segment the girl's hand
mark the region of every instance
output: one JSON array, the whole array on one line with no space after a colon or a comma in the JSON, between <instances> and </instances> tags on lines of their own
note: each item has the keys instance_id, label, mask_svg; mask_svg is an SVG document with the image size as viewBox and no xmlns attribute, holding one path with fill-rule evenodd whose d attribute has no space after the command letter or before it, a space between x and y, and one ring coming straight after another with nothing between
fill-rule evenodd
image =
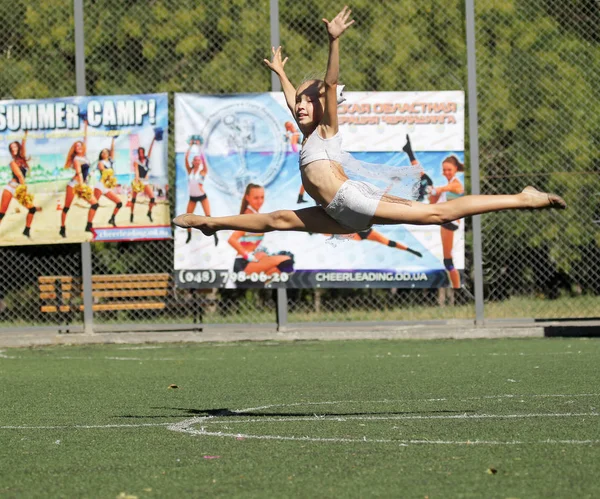
<instances>
[{"instance_id":1,"label":"girl's hand","mask_svg":"<svg viewBox=\"0 0 600 499\"><path fill-rule=\"evenodd\" d=\"M272 60L265 59L263 60L266 66L274 72L279 75L284 74L284 66L288 59L288 57L282 60L281 51L281 46L277 47L279 48L272 47L272 54L273 52Z\"/></svg>"},{"instance_id":2,"label":"girl's hand","mask_svg":"<svg viewBox=\"0 0 600 499\"><path fill-rule=\"evenodd\" d=\"M348 6L344 6L343 10L330 22L323 18L322 20L326 25L330 40L334 40L340 37L347 28L352 25L356 21L352 20L348 21L351 11Z\"/></svg>"}]
</instances>

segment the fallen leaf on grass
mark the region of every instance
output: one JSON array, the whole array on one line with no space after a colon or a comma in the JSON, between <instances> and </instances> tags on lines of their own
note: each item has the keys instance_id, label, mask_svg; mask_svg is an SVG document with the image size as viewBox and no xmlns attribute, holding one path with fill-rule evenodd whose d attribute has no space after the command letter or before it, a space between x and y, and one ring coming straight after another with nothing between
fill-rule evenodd
<instances>
[{"instance_id":1,"label":"fallen leaf on grass","mask_svg":"<svg viewBox=\"0 0 600 499\"><path fill-rule=\"evenodd\" d=\"M128 494L124 492L121 492L117 497L117 499L138 499L138 497L137 496Z\"/></svg>"},{"instance_id":2,"label":"fallen leaf on grass","mask_svg":"<svg viewBox=\"0 0 600 499\"><path fill-rule=\"evenodd\" d=\"M487 473L493 475L495 475L498 471L497 469L493 468L488 468Z\"/></svg>"},{"instance_id":3,"label":"fallen leaf on grass","mask_svg":"<svg viewBox=\"0 0 600 499\"><path fill-rule=\"evenodd\" d=\"M178 385L174 384L170 384L168 387L168 389L177 389L179 388Z\"/></svg>"},{"instance_id":4,"label":"fallen leaf on grass","mask_svg":"<svg viewBox=\"0 0 600 499\"><path fill-rule=\"evenodd\" d=\"M206 455L202 457L205 459L217 459L221 457L222 456L216 456Z\"/></svg>"}]
</instances>

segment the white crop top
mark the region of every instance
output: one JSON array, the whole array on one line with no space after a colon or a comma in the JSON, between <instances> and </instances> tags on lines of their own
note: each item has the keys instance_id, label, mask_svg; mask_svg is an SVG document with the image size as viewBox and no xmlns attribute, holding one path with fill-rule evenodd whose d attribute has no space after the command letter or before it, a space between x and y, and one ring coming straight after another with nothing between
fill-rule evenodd
<instances>
[{"instance_id":1,"label":"white crop top","mask_svg":"<svg viewBox=\"0 0 600 499\"><path fill-rule=\"evenodd\" d=\"M342 138L339 132L334 136L328 139L325 139L320 136L317 130L315 130L304 143L300 152L299 162L300 168L301 168L315 161L322 160L330 160L339 161L342 155Z\"/></svg>"}]
</instances>

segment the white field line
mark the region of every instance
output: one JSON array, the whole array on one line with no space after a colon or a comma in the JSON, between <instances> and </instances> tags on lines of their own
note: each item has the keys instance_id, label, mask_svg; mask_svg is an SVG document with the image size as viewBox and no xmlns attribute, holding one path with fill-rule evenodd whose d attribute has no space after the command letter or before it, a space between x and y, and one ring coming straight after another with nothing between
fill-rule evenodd
<instances>
[{"instance_id":1,"label":"white field line","mask_svg":"<svg viewBox=\"0 0 600 499\"><path fill-rule=\"evenodd\" d=\"M161 349L168 348L164 346L159 346L149 345L147 346L142 346L122 347L118 348L118 350L148 350Z\"/></svg>"},{"instance_id":2,"label":"white field line","mask_svg":"<svg viewBox=\"0 0 600 499\"><path fill-rule=\"evenodd\" d=\"M335 443L392 443L400 446L419 445L521 445L546 444L591 445L600 444L600 440L582 440L568 439L562 440L550 439L534 441L505 441L468 439L470 440L431 440L427 439L421 440L377 439L372 439L365 436L361 438L350 438L295 436L269 435L256 435L241 433L233 433L215 432L207 431L203 426L199 429L193 428L193 425L207 422L205 418L194 418L168 426L169 430L193 435L204 436L212 436L224 438L288 441L301 441Z\"/></svg>"},{"instance_id":3,"label":"white field line","mask_svg":"<svg viewBox=\"0 0 600 499\"><path fill-rule=\"evenodd\" d=\"M141 362L156 361L168 361L172 362L193 361L206 361L210 359L206 358L192 358L188 359L178 358L155 358L133 357L126 357L108 356L102 357L80 356L69 356L47 357L37 358L39 357L25 356L11 356L4 354L5 350L0 350L0 359L50 360L105 360L128 361L137 361Z\"/></svg>"},{"instance_id":4,"label":"white field line","mask_svg":"<svg viewBox=\"0 0 600 499\"><path fill-rule=\"evenodd\" d=\"M412 415L368 416L321 416L317 415L311 416L271 418L267 417L254 419L237 419L207 420L199 417L204 423L211 424L261 423L282 422L296 422L303 421L307 422L324 421L328 421L341 422L354 420L359 421L376 421L399 420L466 420L489 419L515 419L536 418L553 417L557 418L568 417L595 417L600 416L600 413L592 412L587 413L537 413L515 414L469 414L447 415Z\"/></svg>"},{"instance_id":5,"label":"white field line","mask_svg":"<svg viewBox=\"0 0 600 499\"><path fill-rule=\"evenodd\" d=\"M105 360L128 361L136 361L145 362L156 361L160 362L165 361L173 362L186 361L207 361L209 358L159 358L127 357L108 356L102 357L80 356L64 356L39 358L31 356L18 356L6 355L4 350L0 350L0 359L54 360ZM516 353L492 353L482 354L485 356L536 356L559 355L577 355L593 353L580 351L575 352L569 351L564 352ZM413 358L417 359L427 357L432 357L428 354L395 354L393 355L376 355L376 357L385 358ZM162 348L158 347L147 346L145 347L138 347L122 348L119 350L136 350ZM475 354L462 354L458 353L450 357L477 357L482 356ZM236 344L224 344L230 346ZM46 352L50 349L42 349Z\"/></svg>"},{"instance_id":6,"label":"white field line","mask_svg":"<svg viewBox=\"0 0 600 499\"><path fill-rule=\"evenodd\" d=\"M466 419L505 418L510 419L540 417L571 417L600 416L596 411L588 413L540 413L500 415L486 414L439 415L385 416L342 416L319 415L300 417L295 417L244 419L235 420L231 419L224 419L220 420L218 416L197 417L183 422L192 421L196 424L202 422L213 424L268 422L311 421L329 420L334 421L359 420L436 419ZM281 408L349 404L387 404L403 402L407 403L418 402L461 401L506 398L544 398L557 397L561 398L598 397L600 394L588 393L580 394L536 394L516 395L510 394L470 397L462 399L442 398L412 399L389 399L362 401L353 400L335 401L307 402L272 404L230 411L242 417L244 413L255 412L268 409ZM146 424L97 425L47 426L0 426L0 429L66 429L117 428L167 426L171 425L175 428L179 423L148 423Z\"/></svg>"},{"instance_id":7,"label":"white field line","mask_svg":"<svg viewBox=\"0 0 600 499\"><path fill-rule=\"evenodd\" d=\"M242 413L247 412L255 412L261 410L276 408L282 408L302 406L336 405L343 404L389 404L403 402L407 403L422 402L459 401L502 399L540 398L566 398L589 397L600 397L600 393L584 393L580 394L509 394L489 395L458 398L450 398L446 397L418 399L393 399L371 400L353 400L335 401L313 402L284 403L280 404L273 404L233 411Z\"/></svg>"},{"instance_id":8,"label":"white field line","mask_svg":"<svg viewBox=\"0 0 600 499\"><path fill-rule=\"evenodd\" d=\"M82 425L60 426L0 426L0 429L24 430L31 429L103 429L126 428L156 427L163 426L167 426L171 423L148 423L146 424L120 424L98 425Z\"/></svg>"}]
</instances>

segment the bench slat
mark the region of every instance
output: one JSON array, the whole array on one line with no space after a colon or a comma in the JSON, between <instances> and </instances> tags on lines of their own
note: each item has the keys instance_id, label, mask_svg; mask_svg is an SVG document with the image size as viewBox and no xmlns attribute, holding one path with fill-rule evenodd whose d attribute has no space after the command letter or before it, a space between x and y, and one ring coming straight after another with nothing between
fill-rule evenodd
<instances>
[{"instance_id":1,"label":"bench slat","mask_svg":"<svg viewBox=\"0 0 600 499\"><path fill-rule=\"evenodd\" d=\"M139 297L162 296L168 296L168 290L160 290L150 289L148 290L120 291L93 291L92 293L93 297L98 298L106 298L129 297Z\"/></svg>"},{"instance_id":2,"label":"bench slat","mask_svg":"<svg viewBox=\"0 0 600 499\"><path fill-rule=\"evenodd\" d=\"M63 312L70 312L71 308L68 306L60 306L58 310L56 306L43 306L41 307L40 308L41 312L52 313L54 313L58 311Z\"/></svg>"},{"instance_id":3,"label":"bench slat","mask_svg":"<svg viewBox=\"0 0 600 499\"><path fill-rule=\"evenodd\" d=\"M151 280L158 281L170 281L171 275L169 274L123 274L119 275L92 275L92 283L107 282L124 282L147 281Z\"/></svg>"},{"instance_id":4,"label":"bench slat","mask_svg":"<svg viewBox=\"0 0 600 499\"><path fill-rule=\"evenodd\" d=\"M72 282L74 278L71 276L39 276L37 281L41 284L55 284L58 279L61 283L72 283Z\"/></svg>"},{"instance_id":5,"label":"bench slat","mask_svg":"<svg viewBox=\"0 0 600 499\"><path fill-rule=\"evenodd\" d=\"M53 292L56 290L56 286L52 284L40 284L39 287L40 292ZM71 291L73 287L72 285L68 284L64 284L60 287L62 291Z\"/></svg>"},{"instance_id":6,"label":"bench slat","mask_svg":"<svg viewBox=\"0 0 600 499\"><path fill-rule=\"evenodd\" d=\"M92 291L107 289L128 289L161 288L165 288L169 287L170 283L162 281L146 282L139 281L141 282L124 282L118 283L116 282L112 283L108 282L92 283Z\"/></svg>"},{"instance_id":7,"label":"bench slat","mask_svg":"<svg viewBox=\"0 0 600 499\"><path fill-rule=\"evenodd\" d=\"M93 311L123 310L153 309L164 309L166 306L166 304L162 302L150 302L128 303L122 302L120 303L115 303L97 304L93 305ZM82 312L84 310L84 306L82 305L79 307Z\"/></svg>"},{"instance_id":8,"label":"bench slat","mask_svg":"<svg viewBox=\"0 0 600 499\"><path fill-rule=\"evenodd\" d=\"M57 293L53 292L41 292L40 295L40 299L44 300L45 299L57 299L58 295ZM71 299L71 294L70 292L66 292L62 294L62 299L67 300Z\"/></svg>"}]
</instances>

